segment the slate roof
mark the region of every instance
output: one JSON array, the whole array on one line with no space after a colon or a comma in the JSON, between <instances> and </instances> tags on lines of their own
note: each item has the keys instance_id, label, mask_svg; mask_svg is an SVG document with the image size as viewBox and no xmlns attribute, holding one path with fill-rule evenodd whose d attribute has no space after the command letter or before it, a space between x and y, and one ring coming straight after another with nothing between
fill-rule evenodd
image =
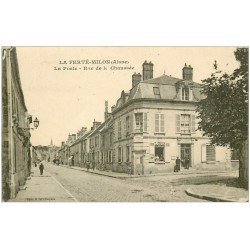
<instances>
[{"instance_id":1,"label":"slate roof","mask_svg":"<svg viewBox=\"0 0 250 250\"><path fill-rule=\"evenodd\" d=\"M160 100L181 101L178 94L177 96L177 85L186 82L182 79L181 79L166 75L162 75L162 76L155 78L147 80L142 81L136 85L127 93L122 90L121 97L117 101L115 109L119 108L129 101L139 99L156 99ZM198 101L203 98L201 92L202 84L197 83L190 81L187 82L193 87L193 101ZM153 88L158 86L160 94L160 98L155 96Z\"/></svg>"}]
</instances>

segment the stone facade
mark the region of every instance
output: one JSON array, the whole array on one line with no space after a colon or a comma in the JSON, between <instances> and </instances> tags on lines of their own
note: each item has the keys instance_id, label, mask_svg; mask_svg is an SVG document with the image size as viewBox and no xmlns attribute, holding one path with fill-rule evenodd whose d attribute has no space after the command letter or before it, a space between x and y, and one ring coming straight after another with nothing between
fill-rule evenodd
<instances>
[{"instance_id":1,"label":"stone facade","mask_svg":"<svg viewBox=\"0 0 250 250\"><path fill-rule=\"evenodd\" d=\"M187 163L191 167L202 167L208 164L230 166L231 162L231 152L228 148L212 146L208 137L204 137L202 132L198 130L198 121L196 111L196 104L204 97L201 92L202 88L201 84L193 82L193 67L185 65L182 70L183 79L176 78L171 76L163 75L153 79L153 64L145 61L142 66L142 80L140 72L132 74L132 87L129 92L122 91L120 97L111 109L111 113L108 113L107 101L105 104L104 122L100 123L94 122L90 131L76 140L69 146L71 154L75 154L77 161L74 163L79 166L95 168L135 174L139 175L160 172L165 172L174 167L176 158L179 157L183 165Z\"/></svg>"},{"instance_id":2,"label":"stone facade","mask_svg":"<svg viewBox=\"0 0 250 250\"><path fill-rule=\"evenodd\" d=\"M3 48L2 67L3 67L2 80L2 103L3 101L2 109L3 113L2 136L2 153L3 151L2 160L2 194L3 200L7 200L11 198L14 198L19 190L19 187L25 184L26 178L30 175L31 163L30 146L31 148L29 125L31 121L27 111L22 90L19 73L16 49L13 47Z\"/></svg>"}]
</instances>

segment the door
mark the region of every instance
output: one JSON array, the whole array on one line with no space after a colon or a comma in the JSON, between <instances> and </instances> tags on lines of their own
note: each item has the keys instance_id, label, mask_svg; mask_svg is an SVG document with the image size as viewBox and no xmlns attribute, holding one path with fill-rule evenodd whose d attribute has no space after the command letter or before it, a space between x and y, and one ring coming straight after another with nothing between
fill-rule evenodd
<instances>
[{"instance_id":1,"label":"door","mask_svg":"<svg viewBox=\"0 0 250 250\"><path fill-rule=\"evenodd\" d=\"M181 159L182 165L185 163L185 159L189 158L187 159L189 159L189 163L193 162L191 160L191 145L189 144L181 144Z\"/></svg>"}]
</instances>

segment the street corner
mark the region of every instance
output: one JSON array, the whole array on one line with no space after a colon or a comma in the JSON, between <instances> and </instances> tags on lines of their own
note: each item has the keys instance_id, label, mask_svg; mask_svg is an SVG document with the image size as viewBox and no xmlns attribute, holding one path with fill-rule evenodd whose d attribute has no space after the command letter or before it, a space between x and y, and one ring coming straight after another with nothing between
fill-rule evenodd
<instances>
[{"instance_id":1,"label":"street corner","mask_svg":"<svg viewBox=\"0 0 250 250\"><path fill-rule=\"evenodd\" d=\"M185 191L186 194L192 197L214 202L249 202L249 200L248 191L244 189L240 188L223 186L219 185L213 185L205 184L203 185L197 185L187 188Z\"/></svg>"}]
</instances>

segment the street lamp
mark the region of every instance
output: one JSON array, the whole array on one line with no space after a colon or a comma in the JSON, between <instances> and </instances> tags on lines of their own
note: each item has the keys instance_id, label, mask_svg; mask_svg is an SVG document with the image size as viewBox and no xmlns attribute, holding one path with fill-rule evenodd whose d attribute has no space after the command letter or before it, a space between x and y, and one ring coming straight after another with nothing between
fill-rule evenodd
<instances>
[{"instance_id":1,"label":"street lamp","mask_svg":"<svg viewBox=\"0 0 250 250\"><path fill-rule=\"evenodd\" d=\"M35 130L36 129L37 129L39 125L39 121L37 117L36 117L34 121L33 122Z\"/></svg>"}]
</instances>

